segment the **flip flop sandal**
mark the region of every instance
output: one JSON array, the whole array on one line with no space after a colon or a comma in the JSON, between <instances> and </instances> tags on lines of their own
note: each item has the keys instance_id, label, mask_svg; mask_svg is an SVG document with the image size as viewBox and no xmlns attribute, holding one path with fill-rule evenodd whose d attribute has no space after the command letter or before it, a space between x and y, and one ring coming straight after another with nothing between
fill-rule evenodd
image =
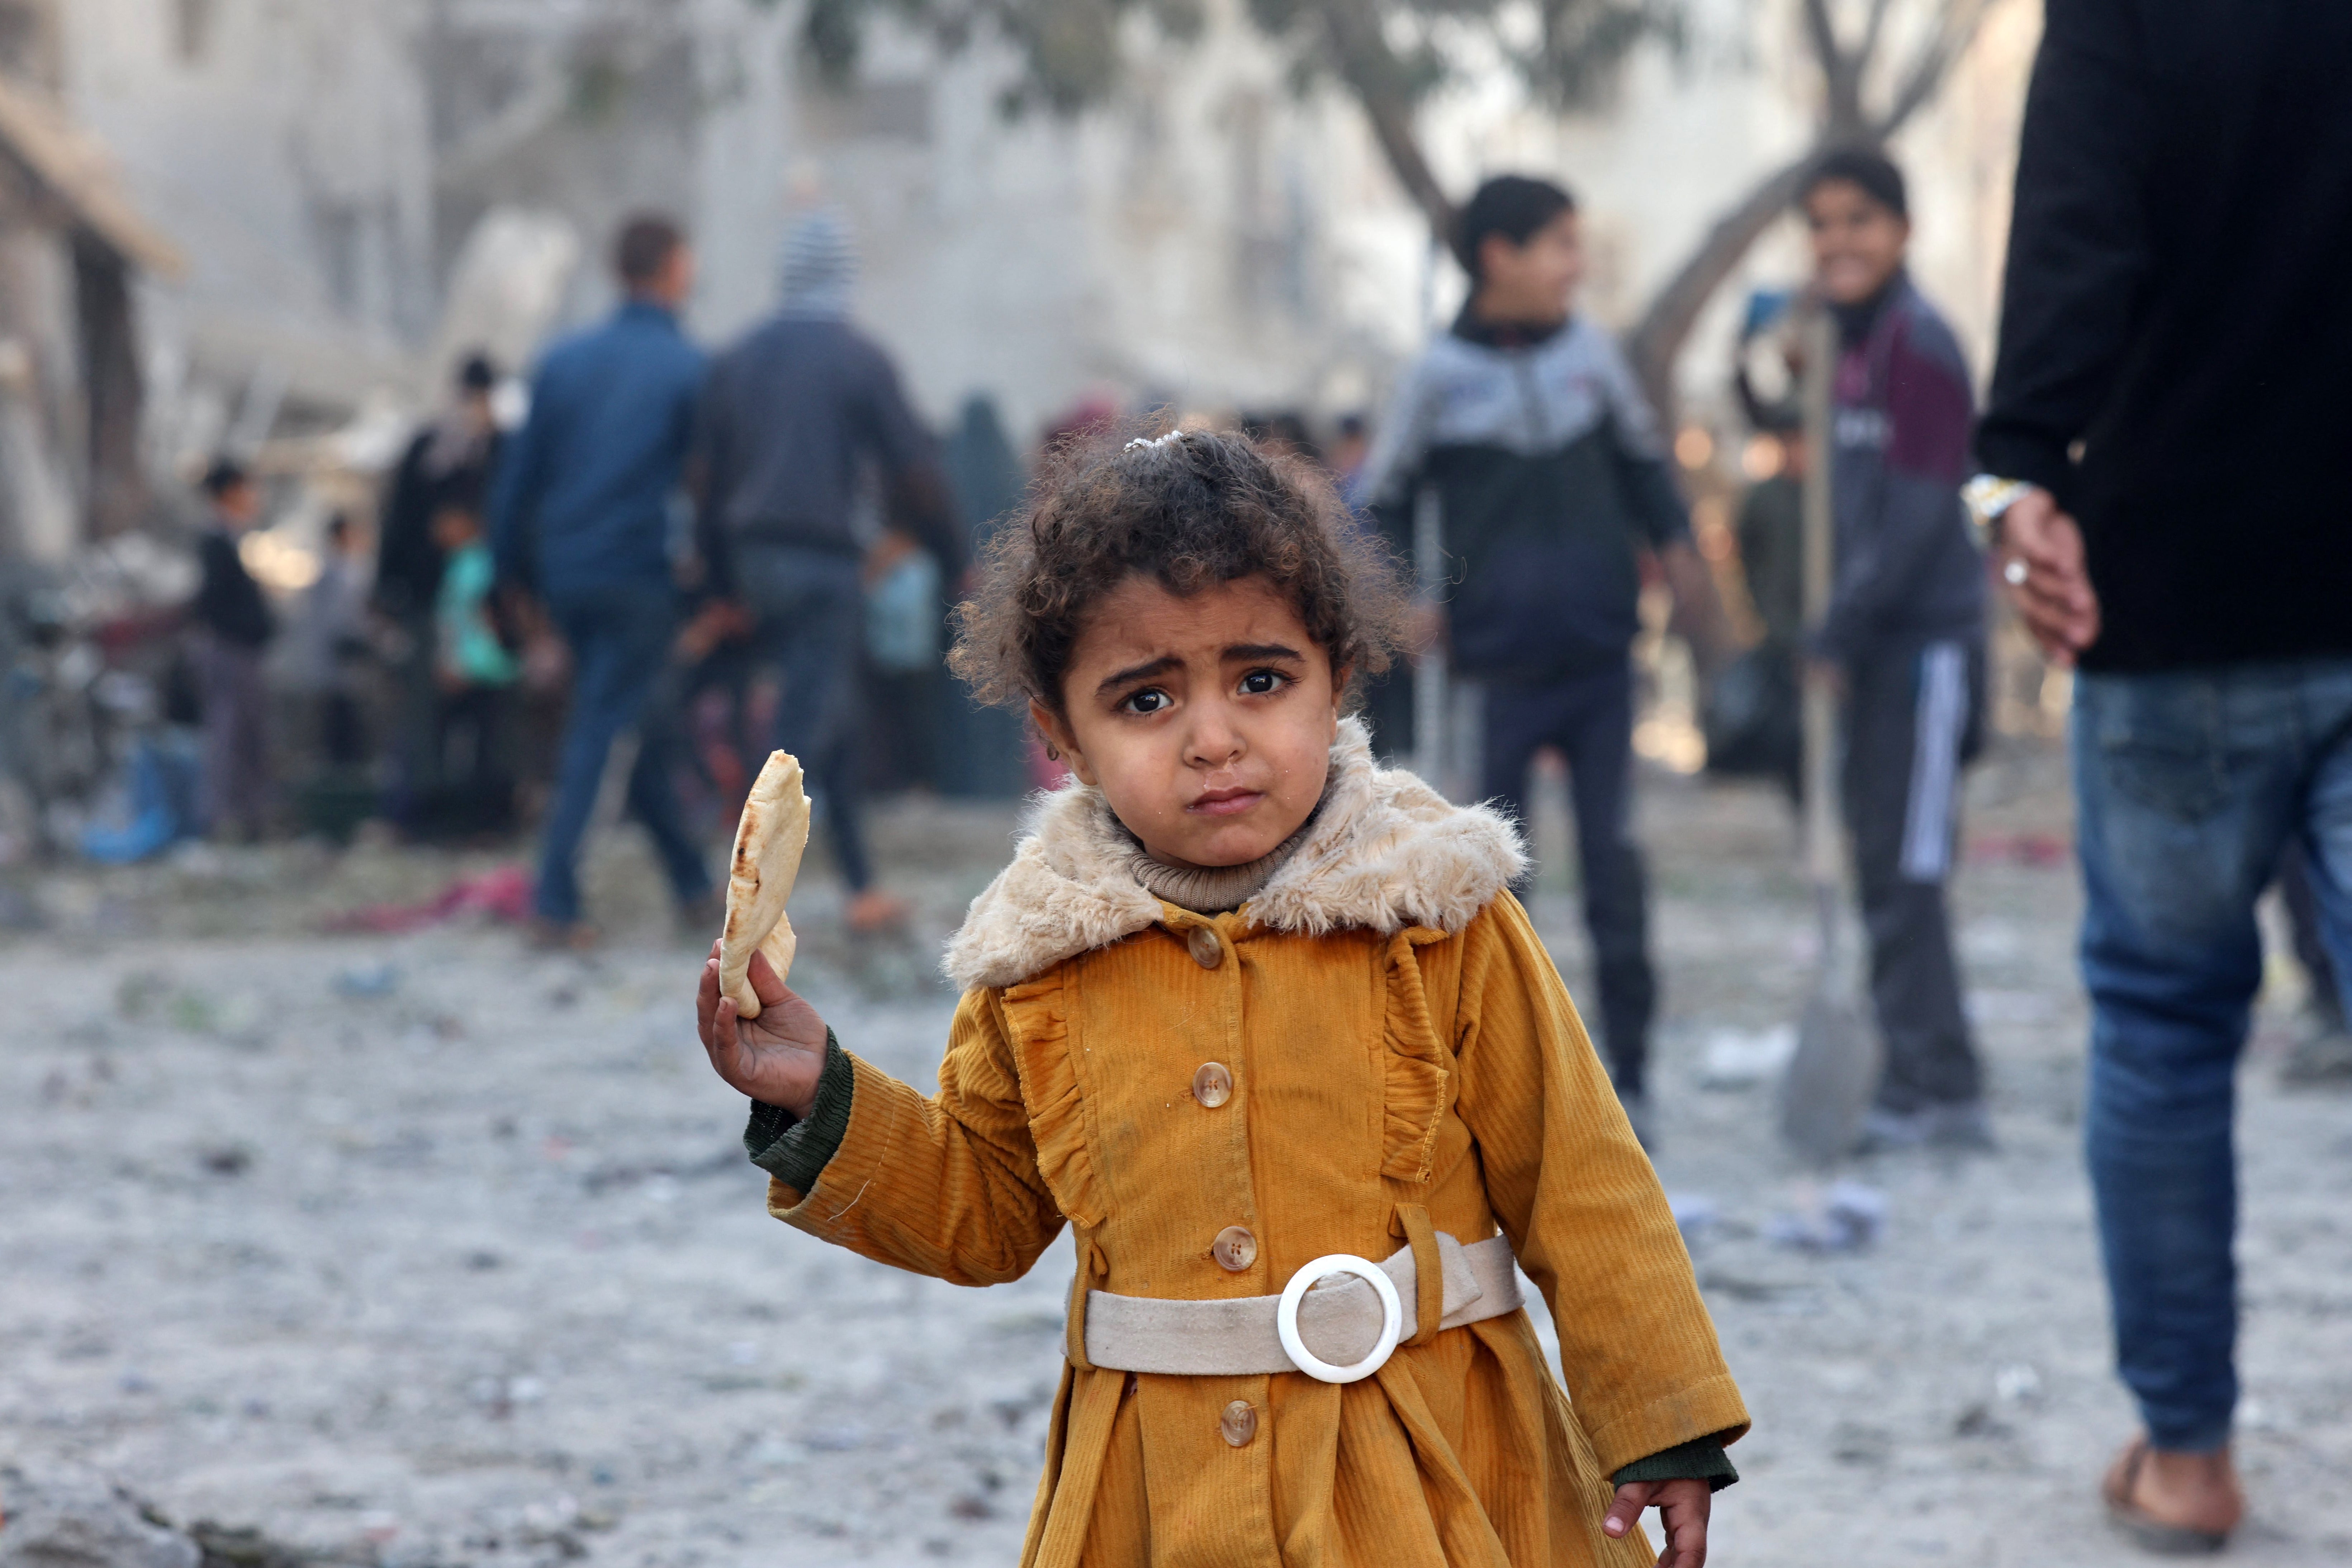
<instances>
[{"instance_id":1,"label":"flip flop sandal","mask_svg":"<svg viewBox=\"0 0 2352 1568\"><path fill-rule=\"evenodd\" d=\"M2149 1553L2168 1556L2210 1555L2221 1552L2227 1543L2228 1532L2197 1529L2158 1520L2133 1500L2139 1474L2150 1448L2144 1437L2138 1437L2126 1449L2119 1474L2103 1481L2101 1490L2110 1522L2119 1532Z\"/></svg>"}]
</instances>

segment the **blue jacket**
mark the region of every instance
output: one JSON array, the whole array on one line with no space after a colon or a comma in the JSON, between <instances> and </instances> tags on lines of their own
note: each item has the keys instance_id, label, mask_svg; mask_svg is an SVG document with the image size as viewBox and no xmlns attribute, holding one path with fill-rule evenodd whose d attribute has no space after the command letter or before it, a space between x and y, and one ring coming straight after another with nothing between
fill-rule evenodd
<instances>
[{"instance_id":1,"label":"blue jacket","mask_svg":"<svg viewBox=\"0 0 2352 1568\"><path fill-rule=\"evenodd\" d=\"M501 573L551 600L616 583L668 583L673 507L678 504L704 370L703 356L684 336L670 310L632 299L604 324L566 339L547 352L534 382L530 415L501 462L490 505L492 535Z\"/></svg>"}]
</instances>

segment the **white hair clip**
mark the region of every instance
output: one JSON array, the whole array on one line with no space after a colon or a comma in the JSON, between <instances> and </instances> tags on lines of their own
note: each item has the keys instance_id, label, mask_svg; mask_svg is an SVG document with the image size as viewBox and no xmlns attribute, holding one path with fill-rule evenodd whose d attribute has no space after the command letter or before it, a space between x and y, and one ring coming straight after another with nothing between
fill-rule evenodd
<instances>
[{"instance_id":1,"label":"white hair clip","mask_svg":"<svg viewBox=\"0 0 2352 1568\"><path fill-rule=\"evenodd\" d=\"M1187 433L1180 428L1151 438L1139 437L1132 439L1122 448L1122 452L1130 452L1139 448L1153 449L1181 441Z\"/></svg>"}]
</instances>

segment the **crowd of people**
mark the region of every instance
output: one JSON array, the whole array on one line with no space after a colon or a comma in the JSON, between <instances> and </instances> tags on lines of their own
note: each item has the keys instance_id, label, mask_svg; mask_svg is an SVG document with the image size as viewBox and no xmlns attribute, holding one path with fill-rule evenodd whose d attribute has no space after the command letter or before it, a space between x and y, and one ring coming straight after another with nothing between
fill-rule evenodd
<instances>
[{"instance_id":1,"label":"crowd of people","mask_svg":"<svg viewBox=\"0 0 2352 1568\"><path fill-rule=\"evenodd\" d=\"M679 226L656 215L632 220L616 237L612 260L623 299L607 320L551 346L531 378L528 417L506 431L493 410L500 370L478 354L458 368L448 407L417 432L391 471L376 521L373 572L353 558L365 542L349 517L332 519L320 578L281 618L242 560L237 540L263 520L263 486L228 458L205 475L201 587L187 617L205 734L198 820L216 837L261 837L277 817L263 658L286 619L308 717L302 745L330 776L358 777L382 815L411 837L437 841L494 839L538 818L537 938L554 946L590 944L576 869L610 769L619 769L621 803L650 835L687 924L716 924L708 838L772 745L802 756L858 932L896 925L906 906L877 885L859 800L872 779L1010 796L1034 781L1015 728L941 699L943 620L983 525L1016 502L1026 478L987 399L976 396L945 444L910 409L887 355L847 320L856 256L842 219L821 209L797 222L787 244L775 313L720 354L706 357L679 324L694 284L694 251ZM357 667L373 666L383 701L361 702ZM700 789L710 810L690 814L680 789ZM716 737L701 722L711 695L721 699ZM760 675L772 676L772 704L754 700Z\"/></svg>"}]
</instances>

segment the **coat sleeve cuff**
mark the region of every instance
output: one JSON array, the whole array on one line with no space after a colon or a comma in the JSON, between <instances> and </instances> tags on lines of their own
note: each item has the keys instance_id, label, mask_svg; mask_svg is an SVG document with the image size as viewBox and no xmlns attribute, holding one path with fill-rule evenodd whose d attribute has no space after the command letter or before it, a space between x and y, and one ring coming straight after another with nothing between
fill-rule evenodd
<instances>
[{"instance_id":1,"label":"coat sleeve cuff","mask_svg":"<svg viewBox=\"0 0 2352 1568\"><path fill-rule=\"evenodd\" d=\"M1705 1479L1713 1492L1736 1483L1739 1478L1723 1445L1712 1437L1676 1446L1627 1465L1612 1476L1612 1485L1685 1479Z\"/></svg>"},{"instance_id":2,"label":"coat sleeve cuff","mask_svg":"<svg viewBox=\"0 0 2352 1568\"><path fill-rule=\"evenodd\" d=\"M850 1059L828 1028L824 1065L808 1118L799 1120L784 1108L753 1101L743 1141L751 1162L800 1193L809 1191L839 1148L849 1125L856 1076Z\"/></svg>"}]
</instances>

